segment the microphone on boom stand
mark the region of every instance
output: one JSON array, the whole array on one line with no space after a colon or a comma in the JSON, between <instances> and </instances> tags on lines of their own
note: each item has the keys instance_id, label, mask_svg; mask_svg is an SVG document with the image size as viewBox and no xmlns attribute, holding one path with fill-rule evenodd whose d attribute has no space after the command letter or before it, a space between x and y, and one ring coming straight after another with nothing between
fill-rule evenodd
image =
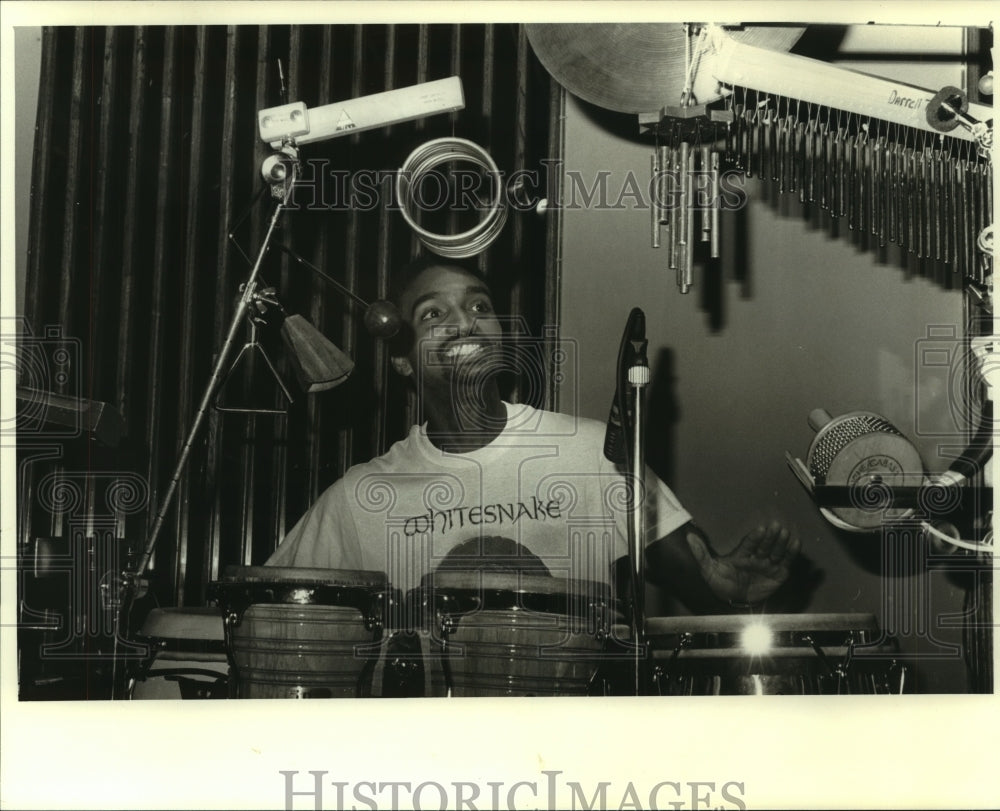
<instances>
[{"instance_id":1,"label":"microphone on boom stand","mask_svg":"<svg viewBox=\"0 0 1000 811\"><path fill-rule=\"evenodd\" d=\"M642 503L645 466L644 391L649 382L650 375L646 351L648 343L645 333L645 317L641 308L632 308L621 340L616 371L616 390L607 425L604 449L605 457L617 465L626 467L629 496L628 546L629 574L632 596L631 618L635 659L635 694L641 694L645 649L644 624L645 561L643 543L645 535L645 518Z\"/></svg>"},{"instance_id":2,"label":"microphone on boom stand","mask_svg":"<svg viewBox=\"0 0 1000 811\"><path fill-rule=\"evenodd\" d=\"M633 308L627 321L620 345L616 370L616 388L607 423L604 447L605 457L616 464L628 465L627 427L631 425L632 413L627 395L629 385L627 372L637 358L640 363L648 367L646 358L645 317L641 308Z\"/></svg>"}]
</instances>

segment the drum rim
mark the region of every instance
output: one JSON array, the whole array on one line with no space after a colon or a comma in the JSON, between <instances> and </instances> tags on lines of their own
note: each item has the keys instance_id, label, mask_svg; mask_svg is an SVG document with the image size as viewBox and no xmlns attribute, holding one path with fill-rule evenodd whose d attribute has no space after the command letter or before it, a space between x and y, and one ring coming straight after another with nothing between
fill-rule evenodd
<instances>
[{"instance_id":1,"label":"drum rim","mask_svg":"<svg viewBox=\"0 0 1000 811\"><path fill-rule=\"evenodd\" d=\"M215 583L221 586L234 584L241 585L245 584L304 585L360 586L385 587L388 579L384 572L372 570L354 570L308 567L254 566L228 565L223 569L221 577Z\"/></svg>"},{"instance_id":2,"label":"drum rim","mask_svg":"<svg viewBox=\"0 0 1000 811\"><path fill-rule=\"evenodd\" d=\"M764 624L773 632L794 632L805 633L817 631L830 632L856 632L861 631L877 633L879 628L875 614L868 612L852 613L818 613L812 614L794 613L750 614L650 617L646 618L646 636L666 636L687 633L739 633L749 625Z\"/></svg>"},{"instance_id":3,"label":"drum rim","mask_svg":"<svg viewBox=\"0 0 1000 811\"><path fill-rule=\"evenodd\" d=\"M606 582L517 571L491 571L487 569L445 569L423 575L420 585L410 592L464 592L483 591L518 594L561 595L605 597L610 594L611 588Z\"/></svg>"}]
</instances>

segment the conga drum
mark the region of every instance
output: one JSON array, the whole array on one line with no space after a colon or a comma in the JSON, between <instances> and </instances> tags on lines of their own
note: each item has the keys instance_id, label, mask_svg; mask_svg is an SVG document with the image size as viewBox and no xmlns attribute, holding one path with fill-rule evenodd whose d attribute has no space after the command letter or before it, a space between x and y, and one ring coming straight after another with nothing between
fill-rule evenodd
<instances>
[{"instance_id":1,"label":"conga drum","mask_svg":"<svg viewBox=\"0 0 1000 811\"><path fill-rule=\"evenodd\" d=\"M413 616L418 616L429 639L428 693L433 696L527 696L588 695L600 665L613 607L607 584L540 575L501 571L438 571L423 577L420 587L407 595Z\"/></svg>"},{"instance_id":2,"label":"conga drum","mask_svg":"<svg viewBox=\"0 0 1000 811\"><path fill-rule=\"evenodd\" d=\"M210 585L224 617L226 645L231 667L232 696L239 698L292 698L369 697L387 615L394 598L382 572L303 568L230 566L225 569L221 580Z\"/></svg>"},{"instance_id":3,"label":"conga drum","mask_svg":"<svg viewBox=\"0 0 1000 811\"><path fill-rule=\"evenodd\" d=\"M876 618L869 614L766 614L681 617L649 617L645 625L650 654L654 695L676 695L872 694L893 692L890 673L897 667L880 639Z\"/></svg>"},{"instance_id":4,"label":"conga drum","mask_svg":"<svg viewBox=\"0 0 1000 811\"><path fill-rule=\"evenodd\" d=\"M216 607L166 607L152 609L145 619L138 637L139 641L147 645L148 655L142 662L130 691L130 697L135 700L164 699L203 699L228 697L228 664L225 646L223 622Z\"/></svg>"}]
</instances>

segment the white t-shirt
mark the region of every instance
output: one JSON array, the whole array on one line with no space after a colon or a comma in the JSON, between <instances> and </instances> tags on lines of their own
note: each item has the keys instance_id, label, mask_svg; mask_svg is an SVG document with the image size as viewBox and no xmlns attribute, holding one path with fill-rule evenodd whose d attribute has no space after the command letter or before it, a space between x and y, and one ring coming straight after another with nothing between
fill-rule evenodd
<instances>
[{"instance_id":1,"label":"white t-shirt","mask_svg":"<svg viewBox=\"0 0 1000 811\"><path fill-rule=\"evenodd\" d=\"M625 479L603 455L604 423L505 403L508 421L500 434L484 448L462 453L443 453L428 440L425 427L415 426L383 456L355 466L325 491L284 539L265 565L384 571L391 585L407 593L457 545L478 537L498 536L515 540L541 559L555 576L608 583L611 563L627 553L627 488ZM647 543L667 535L691 519L664 483L648 470L643 495Z\"/></svg>"}]
</instances>

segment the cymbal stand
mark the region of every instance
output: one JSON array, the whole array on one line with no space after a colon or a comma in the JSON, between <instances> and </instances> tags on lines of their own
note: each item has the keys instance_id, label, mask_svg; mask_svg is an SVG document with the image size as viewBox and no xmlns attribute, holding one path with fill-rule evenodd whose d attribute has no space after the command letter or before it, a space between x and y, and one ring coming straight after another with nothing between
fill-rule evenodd
<instances>
[{"instance_id":1,"label":"cymbal stand","mask_svg":"<svg viewBox=\"0 0 1000 811\"><path fill-rule=\"evenodd\" d=\"M242 294L215 362L214 366L184 443L159 510L152 525L143 553L133 568L124 572L117 586L117 599L113 602L115 635L112 677L112 699L127 698L127 686L119 671L119 644L125 641L122 637L123 625L142 586L142 577L150 561L197 435L211 406L213 398L224 376L224 369L248 309L254 306L258 298L258 276L282 212L288 207L299 172L297 149L287 145L282 148L281 171L271 171L273 196L278 199L259 252L247 280L242 287ZM273 163L276 156L271 156L264 164Z\"/></svg>"}]
</instances>

